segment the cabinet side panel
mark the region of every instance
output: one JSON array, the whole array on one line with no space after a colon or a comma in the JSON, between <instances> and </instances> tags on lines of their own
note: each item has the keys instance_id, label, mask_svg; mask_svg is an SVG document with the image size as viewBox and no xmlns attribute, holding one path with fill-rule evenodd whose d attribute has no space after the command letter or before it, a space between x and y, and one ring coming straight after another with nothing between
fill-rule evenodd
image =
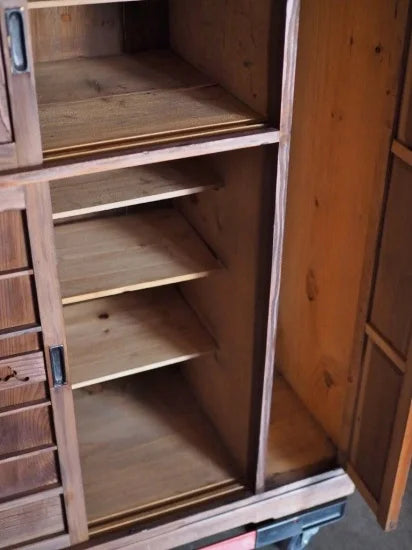
<instances>
[{"instance_id":1,"label":"cabinet side panel","mask_svg":"<svg viewBox=\"0 0 412 550\"><path fill-rule=\"evenodd\" d=\"M371 244L376 239L400 75L408 6L408 1L385 0L347 1L314 0L302 2L287 212L284 262L282 276L277 363L286 379L335 443L342 447L347 447L352 418L345 418L345 403L351 384L356 385L356 370L352 370L351 357L365 262L370 266L373 259ZM366 293L360 307L365 308L368 297Z\"/></svg>"}]
</instances>

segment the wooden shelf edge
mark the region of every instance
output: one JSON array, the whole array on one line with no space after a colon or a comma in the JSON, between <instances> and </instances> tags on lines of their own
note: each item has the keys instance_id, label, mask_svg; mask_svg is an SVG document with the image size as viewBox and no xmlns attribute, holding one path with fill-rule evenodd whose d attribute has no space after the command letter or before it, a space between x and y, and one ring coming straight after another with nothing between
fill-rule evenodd
<instances>
[{"instance_id":1,"label":"wooden shelf edge","mask_svg":"<svg viewBox=\"0 0 412 550\"><path fill-rule=\"evenodd\" d=\"M109 154L96 156L82 160L71 160L64 162L43 165L23 171L0 174L0 187L24 185L45 181L49 181L118 169L207 155L217 153L278 143L280 138L279 130L268 128L261 130L244 132L230 136L197 139L184 141L172 145L143 147L117 154Z\"/></svg>"},{"instance_id":2,"label":"wooden shelf edge","mask_svg":"<svg viewBox=\"0 0 412 550\"><path fill-rule=\"evenodd\" d=\"M33 275L33 269L29 268L24 268L26 269L21 269L2 272L0 274L0 281L3 280L15 278L25 276L29 276Z\"/></svg>"},{"instance_id":3,"label":"wooden shelf edge","mask_svg":"<svg viewBox=\"0 0 412 550\"><path fill-rule=\"evenodd\" d=\"M102 383L126 377L156 369L179 364L194 359L212 352L213 350L209 352L201 352L175 358L168 360L162 361L145 366L124 370L108 375L95 378L72 384L72 389L75 390L90 386L95 384Z\"/></svg>"},{"instance_id":4,"label":"wooden shelf edge","mask_svg":"<svg viewBox=\"0 0 412 550\"><path fill-rule=\"evenodd\" d=\"M51 406L51 401L47 399L43 399L45 400L40 400L36 402L32 402L27 404L22 404L16 405L9 407L0 410L0 418L6 416L19 413L46 407Z\"/></svg>"},{"instance_id":5,"label":"wooden shelf edge","mask_svg":"<svg viewBox=\"0 0 412 550\"><path fill-rule=\"evenodd\" d=\"M126 292L131 292L143 290L182 283L207 277L213 270L208 270L192 274L185 275L167 278L163 280L148 281L143 283L129 285L95 292L91 292L62 298L62 305L69 305L91 300L122 294Z\"/></svg>"}]
</instances>

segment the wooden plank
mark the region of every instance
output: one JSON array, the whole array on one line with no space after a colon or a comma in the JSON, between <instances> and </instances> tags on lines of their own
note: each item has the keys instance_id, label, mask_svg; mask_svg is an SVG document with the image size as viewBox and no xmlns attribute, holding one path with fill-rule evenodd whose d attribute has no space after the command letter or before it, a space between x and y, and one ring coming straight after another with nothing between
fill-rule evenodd
<instances>
[{"instance_id":1,"label":"wooden plank","mask_svg":"<svg viewBox=\"0 0 412 550\"><path fill-rule=\"evenodd\" d=\"M184 132L188 137L208 131L230 130L235 125L237 131L245 130L250 125L263 123L263 119L218 86L210 86L202 88L183 90L156 90L149 94L138 93L110 96L76 102L54 103L39 106L39 111L43 148L46 155L51 156L58 152L75 152L87 147L88 153L97 152L101 146L109 145L113 147L124 144L130 147L152 137L154 142L159 139ZM117 125L111 124L116 117ZM173 105L172 112L169 105Z\"/></svg>"},{"instance_id":2,"label":"wooden plank","mask_svg":"<svg viewBox=\"0 0 412 550\"><path fill-rule=\"evenodd\" d=\"M19 461L22 459L26 459L53 452L57 450L57 445L45 445L41 446L27 450L23 450L18 452L14 452L10 454L4 455L0 458L0 464L2 465Z\"/></svg>"},{"instance_id":3,"label":"wooden plank","mask_svg":"<svg viewBox=\"0 0 412 550\"><path fill-rule=\"evenodd\" d=\"M21 270L14 270L0 273L0 280L11 279L17 277L23 277L29 275L33 275L33 270L31 269L23 269Z\"/></svg>"},{"instance_id":4,"label":"wooden plank","mask_svg":"<svg viewBox=\"0 0 412 550\"><path fill-rule=\"evenodd\" d=\"M4 212L8 210L21 210L25 208L24 195L24 191L22 187L16 187L14 188L6 188L0 189L0 212Z\"/></svg>"},{"instance_id":5,"label":"wooden plank","mask_svg":"<svg viewBox=\"0 0 412 550\"><path fill-rule=\"evenodd\" d=\"M211 79L168 50L146 51L133 55L120 55L92 57L77 57L55 62L36 63L37 94L39 103L44 104L77 101L140 92L150 92L158 90L195 88L216 84Z\"/></svg>"},{"instance_id":6,"label":"wooden plank","mask_svg":"<svg viewBox=\"0 0 412 550\"><path fill-rule=\"evenodd\" d=\"M335 499L344 498L353 492L354 488L353 484L348 477L339 470L320 476L309 477L302 483L296 483L258 495L236 501L223 506L215 507L206 511L200 512L134 533L106 541L91 540L87 547L102 550L117 550L129 548L136 550L146 550L151 547L157 550L170 550L170 540L179 545L189 544L200 539L251 523L259 523L269 520L279 519L329 502Z\"/></svg>"},{"instance_id":7,"label":"wooden plank","mask_svg":"<svg viewBox=\"0 0 412 550\"><path fill-rule=\"evenodd\" d=\"M70 538L68 534L62 534L62 535L47 537L33 543L33 542L28 545L23 544L19 546L19 550L63 550L67 549L70 545Z\"/></svg>"},{"instance_id":8,"label":"wooden plank","mask_svg":"<svg viewBox=\"0 0 412 550\"><path fill-rule=\"evenodd\" d=\"M46 399L39 399L35 400L31 399L31 401L27 405L25 402L11 405L4 407L2 402L2 407L0 410L0 416L7 416L13 414L18 414L22 410L28 411L29 410L33 410L39 408L49 407L52 403Z\"/></svg>"},{"instance_id":9,"label":"wooden plank","mask_svg":"<svg viewBox=\"0 0 412 550\"><path fill-rule=\"evenodd\" d=\"M6 455L18 454L23 451L27 451L33 448L54 444L54 439L52 434L50 410L46 407L33 410L26 410L22 409L19 413L12 415L4 416L0 418L0 438L1 442L0 455L0 459Z\"/></svg>"},{"instance_id":10,"label":"wooden plank","mask_svg":"<svg viewBox=\"0 0 412 550\"><path fill-rule=\"evenodd\" d=\"M51 191L53 214L53 219L61 219L72 216L92 213L122 207L179 197L219 187L221 182L205 163L198 161L187 161L145 166L82 176L75 178L54 181L51 185Z\"/></svg>"},{"instance_id":11,"label":"wooden plank","mask_svg":"<svg viewBox=\"0 0 412 550\"><path fill-rule=\"evenodd\" d=\"M214 343L176 290L171 288L164 288L102 299L69 306L64 309L64 314L72 381L72 387L77 388L184 361L214 350Z\"/></svg>"},{"instance_id":12,"label":"wooden plank","mask_svg":"<svg viewBox=\"0 0 412 550\"><path fill-rule=\"evenodd\" d=\"M371 340L389 359L403 374L406 370L406 363L403 357L402 358L399 354L375 328L367 322L365 329L365 333Z\"/></svg>"},{"instance_id":13,"label":"wooden plank","mask_svg":"<svg viewBox=\"0 0 412 550\"><path fill-rule=\"evenodd\" d=\"M412 145L412 42L409 36L409 53L406 71L401 109L398 126L398 139L411 149Z\"/></svg>"},{"instance_id":14,"label":"wooden plank","mask_svg":"<svg viewBox=\"0 0 412 550\"><path fill-rule=\"evenodd\" d=\"M4 144L9 144L12 140L12 132L9 109L8 94L7 85L4 68L3 61L0 65L0 138L1 150Z\"/></svg>"},{"instance_id":15,"label":"wooden plank","mask_svg":"<svg viewBox=\"0 0 412 550\"><path fill-rule=\"evenodd\" d=\"M392 144L392 152L396 157L404 162L410 166L412 166L412 150L396 140L394 140Z\"/></svg>"},{"instance_id":16,"label":"wooden plank","mask_svg":"<svg viewBox=\"0 0 412 550\"><path fill-rule=\"evenodd\" d=\"M36 314L34 306L31 285L31 276L24 276L22 277L3 279L0 280L0 301L1 305L0 312L0 332L11 331L16 327L22 327L26 325L31 325L36 323Z\"/></svg>"},{"instance_id":17,"label":"wooden plank","mask_svg":"<svg viewBox=\"0 0 412 550\"><path fill-rule=\"evenodd\" d=\"M82 480L79 459L72 393L69 385L70 381L69 371L65 370L68 384L54 387L51 371L49 350L51 346L61 345L66 349L63 317L57 273L50 194L48 182L43 182L26 187L26 212L40 316L47 373L53 412L53 420L57 445L61 479L64 491L65 513L70 539L72 545L82 542L88 538ZM67 365L67 354L64 358Z\"/></svg>"},{"instance_id":18,"label":"wooden plank","mask_svg":"<svg viewBox=\"0 0 412 550\"><path fill-rule=\"evenodd\" d=\"M324 469L326 465L331 464L336 460L336 449L322 429L311 416L297 396L280 375L274 380L274 387L269 428L268 447L266 458L266 477L269 482L275 482L285 474L290 479L298 479L307 476L309 471L313 472Z\"/></svg>"},{"instance_id":19,"label":"wooden plank","mask_svg":"<svg viewBox=\"0 0 412 550\"><path fill-rule=\"evenodd\" d=\"M363 335L365 319L356 325L357 311L366 312L370 292L363 284L363 272L371 273L383 195L400 79L409 2L393 0L332 2L323 0L302 3L294 116L288 201L277 353L277 365L285 378L336 445L343 449L348 447L353 415L350 405L346 410L346 400L352 387L357 389L359 361L352 358L355 334ZM306 138L315 127L316 139ZM325 143L331 153L325 155Z\"/></svg>"},{"instance_id":20,"label":"wooden plank","mask_svg":"<svg viewBox=\"0 0 412 550\"><path fill-rule=\"evenodd\" d=\"M29 335L34 335L41 332L41 325L31 324L33 325L28 325L24 326L24 325L10 329L4 329L0 330L0 341L5 340L9 341L12 339L18 338L22 336ZM32 339L31 342L37 342L37 340ZM5 355L9 355L9 353L5 353Z\"/></svg>"},{"instance_id":21,"label":"wooden plank","mask_svg":"<svg viewBox=\"0 0 412 550\"><path fill-rule=\"evenodd\" d=\"M24 504L38 500L43 500L48 494L44 495L44 489L58 482L58 473L56 457L54 452L46 452L25 458L24 456L17 460L0 465L0 512L6 509L23 506ZM37 491L28 495L25 494L32 491ZM59 488L59 494L63 490ZM51 489L51 491L56 491L56 489ZM17 497L17 495L25 495Z\"/></svg>"},{"instance_id":22,"label":"wooden plank","mask_svg":"<svg viewBox=\"0 0 412 550\"><path fill-rule=\"evenodd\" d=\"M64 520L61 499L59 496L54 496L43 501L27 504L21 508L13 508L0 512L0 527L2 535L0 542L0 548L8 548L35 539L64 531Z\"/></svg>"},{"instance_id":23,"label":"wooden plank","mask_svg":"<svg viewBox=\"0 0 412 550\"><path fill-rule=\"evenodd\" d=\"M0 391L2 391L28 384L45 381L46 377L44 360L42 351L29 354L2 359L0 359Z\"/></svg>"},{"instance_id":24,"label":"wooden plank","mask_svg":"<svg viewBox=\"0 0 412 550\"><path fill-rule=\"evenodd\" d=\"M21 172L14 172L6 174L0 174L0 185L7 186L24 185L46 181L50 181L87 174L104 172L110 170L119 169L199 156L241 149L258 147L262 145L278 143L279 139L279 131L272 128L246 131L227 136L215 135L206 139L201 137L193 140L179 140L175 143L163 146L153 145L117 154L112 153L100 156L95 156L85 160L67 160L63 163L56 163L52 165L39 167Z\"/></svg>"},{"instance_id":25,"label":"wooden plank","mask_svg":"<svg viewBox=\"0 0 412 550\"><path fill-rule=\"evenodd\" d=\"M23 506L30 503L37 502L41 501L53 496L62 494L62 488L58 486L56 486L49 488L43 488L39 491L33 492L29 492L21 496L5 501L2 500L0 503L0 511L11 509L11 508Z\"/></svg>"},{"instance_id":26,"label":"wooden plank","mask_svg":"<svg viewBox=\"0 0 412 550\"><path fill-rule=\"evenodd\" d=\"M10 211L6 212L0 212L0 272L28 268L29 262L26 245L25 232L23 217L21 212L15 212Z\"/></svg>"},{"instance_id":27,"label":"wooden plank","mask_svg":"<svg viewBox=\"0 0 412 550\"><path fill-rule=\"evenodd\" d=\"M67 304L123 292L191 280L206 276L220 265L181 215L171 208L158 209L125 216L95 219L58 226L55 231L59 273L62 290L63 303Z\"/></svg>"},{"instance_id":28,"label":"wooden plank","mask_svg":"<svg viewBox=\"0 0 412 550\"><path fill-rule=\"evenodd\" d=\"M383 231L375 284L373 302L370 317L371 322L374 326L403 357L407 354L412 327L412 247L407 245L412 233L412 219L411 215L412 203L412 168L395 159L393 165L384 221Z\"/></svg>"},{"instance_id":29,"label":"wooden plank","mask_svg":"<svg viewBox=\"0 0 412 550\"><path fill-rule=\"evenodd\" d=\"M100 391L90 394L85 390L75 390L76 413L88 517L89 522L114 518L148 505L159 506L169 500L194 491L209 490L213 486L232 481L231 467L225 452L212 428L204 417L196 400L191 394L178 370L168 368L141 374L137 377L114 381L103 385ZM110 462L116 476L108 475L107 466Z\"/></svg>"},{"instance_id":30,"label":"wooden plank","mask_svg":"<svg viewBox=\"0 0 412 550\"><path fill-rule=\"evenodd\" d=\"M45 8L59 7L96 4L115 3L118 1L122 3L130 1L136 2L137 1L143 1L141 0L79 0L28 0L28 8L31 10Z\"/></svg>"},{"instance_id":31,"label":"wooden plank","mask_svg":"<svg viewBox=\"0 0 412 550\"><path fill-rule=\"evenodd\" d=\"M113 3L109 5L96 6L82 5L74 5L73 7L55 6L55 9L43 9L30 12L30 24L33 43L34 58L36 62L45 62L69 58L75 58L93 56L101 56L121 53L123 40L122 33L122 9L120 3ZM57 78L50 81L51 90L59 86L59 74ZM37 3L29 2L29 8ZM36 81L39 81L36 66ZM89 84L93 87L93 76Z\"/></svg>"}]
</instances>

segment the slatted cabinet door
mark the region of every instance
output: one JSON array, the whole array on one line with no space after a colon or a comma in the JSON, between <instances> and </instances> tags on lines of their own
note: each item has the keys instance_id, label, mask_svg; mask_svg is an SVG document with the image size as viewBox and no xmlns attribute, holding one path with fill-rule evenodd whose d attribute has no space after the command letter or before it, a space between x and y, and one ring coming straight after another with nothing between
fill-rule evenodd
<instances>
[{"instance_id":1,"label":"slatted cabinet door","mask_svg":"<svg viewBox=\"0 0 412 550\"><path fill-rule=\"evenodd\" d=\"M42 158L40 134L33 68L33 64L28 19L27 1L23 0L0 0L0 167L0 171L21 167L39 164Z\"/></svg>"},{"instance_id":2,"label":"slatted cabinet door","mask_svg":"<svg viewBox=\"0 0 412 550\"><path fill-rule=\"evenodd\" d=\"M372 288L370 308L365 329L366 346L363 360L362 377L355 418L355 424L350 456L350 468L363 494L385 529L392 529L396 527L409 472L412 454L412 226L412 118L411 114L412 96L412 49L411 45L403 95L397 137L393 144L387 198L383 210L382 234L380 239L376 261L376 273Z\"/></svg>"}]
</instances>

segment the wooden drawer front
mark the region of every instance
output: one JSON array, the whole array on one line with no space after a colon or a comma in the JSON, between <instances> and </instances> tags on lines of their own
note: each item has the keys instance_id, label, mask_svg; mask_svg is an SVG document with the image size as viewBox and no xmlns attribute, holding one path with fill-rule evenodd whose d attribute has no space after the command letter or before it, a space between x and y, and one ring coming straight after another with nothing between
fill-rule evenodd
<instances>
[{"instance_id":1,"label":"wooden drawer front","mask_svg":"<svg viewBox=\"0 0 412 550\"><path fill-rule=\"evenodd\" d=\"M20 211L12 210L0 212L0 272L4 272L9 271L27 268L29 264L23 216ZM0 195L0 200L2 204L5 197Z\"/></svg>"},{"instance_id":2,"label":"wooden drawer front","mask_svg":"<svg viewBox=\"0 0 412 550\"><path fill-rule=\"evenodd\" d=\"M6 456L16 454L22 451L26 451L47 445L53 445L53 439L51 425L51 416L49 406L36 409L24 410L20 412L0 417L0 460Z\"/></svg>"},{"instance_id":3,"label":"wooden drawer front","mask_svg":"<svg viewBox=\"0 0 412 550\"><path fill-rule=\"evenodd\" d=\"M33 299L30 275L5 279L0 279L0 330L10 329L14 327L20 327L26 325L31 325L36 322L36 318Z\"/></svg>"},{"instance_id":4,"label":"wooden drawer front","mask_svg":"<svg viewBox=\"0 0 412 550\"><path fill-rule=\"evenodd\" d=\"M53 535L64 531L65 527L64 523L62 502L60 495L43 501L37 502L0 511L0 548L9 548L14 545L21 544L39 538Z\"/></svg>"},{"instance_id":5,"label":"wooden drawer front","mask_svg":"<svg viewBox=\"0 0 412 550\"><path fill-rule=\"evenodd\" d=\"M0 464L0 499L14 498L25 492L42 489L58 482L58 472L55 452L47 452L26 458L22 457L20 459L5 463Z\"/></svg>"},{"instance_id":6,"label":"wooden drawer front","mask_svg":"<svg viewBox=\"0 0 412 550\"><path fill-rule=\"evenodd\" d=\"M11 389L23 387L35 383L46 381L46 376L44 360L42 351L35 353L3 359L0 359L0 392Z\"/></svg>"}]
</instances>

